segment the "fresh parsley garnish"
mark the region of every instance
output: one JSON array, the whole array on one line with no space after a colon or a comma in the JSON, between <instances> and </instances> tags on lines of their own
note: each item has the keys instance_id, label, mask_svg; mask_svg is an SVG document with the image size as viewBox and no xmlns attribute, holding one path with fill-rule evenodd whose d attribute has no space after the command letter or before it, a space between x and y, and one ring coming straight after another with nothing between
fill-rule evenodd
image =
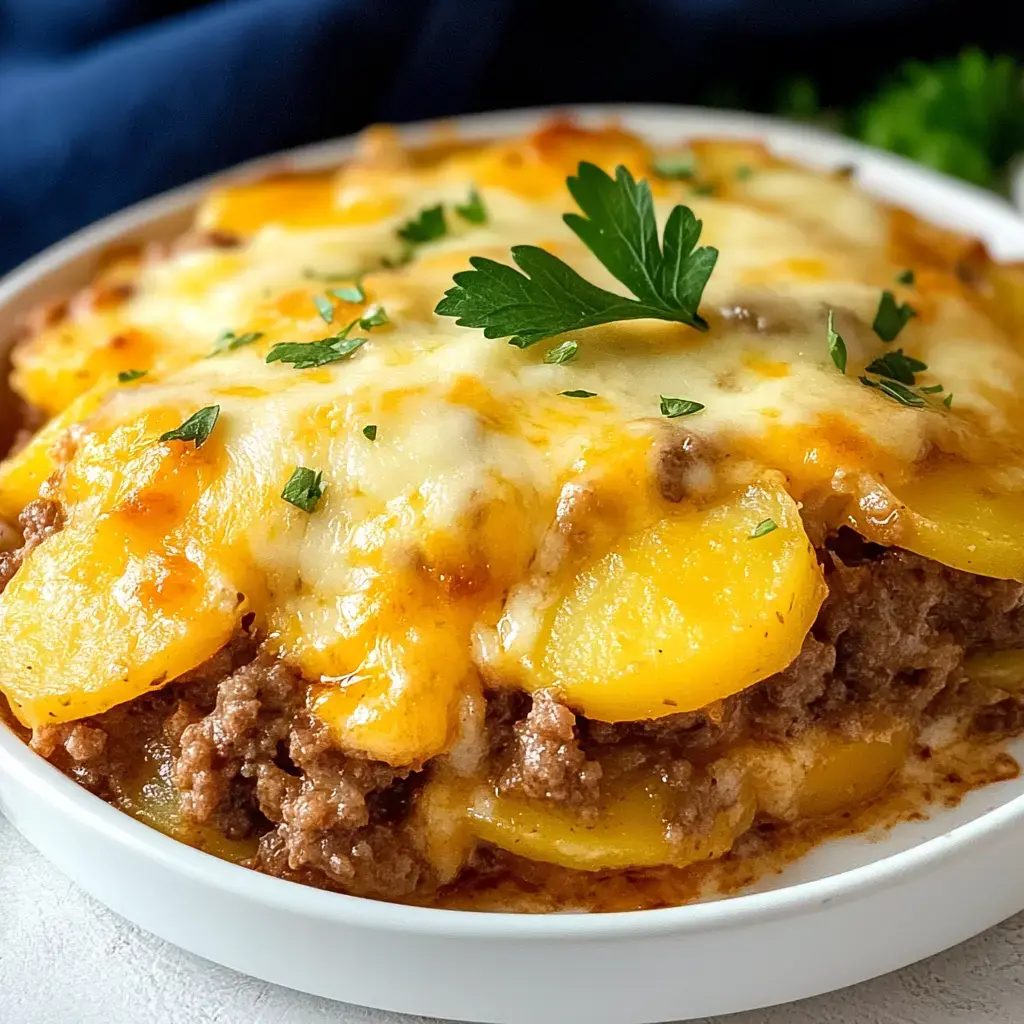
<instances>
[{"instance_id":1,"label":"fresh parsley garnish","mask_svg":"<svg viewBox=\"0 0 1024 1024\"><path fill-rule=\"evenodd\" d=\"M713 196L715 193L715 184L705 182L703 183L695 184L691 189L691 194L695 196Z\"/></svg>"},{"instance_id":2,"label":"fresh parsley garnish","mask_svg":"<svg viewBox=\"0 0 1024 1024\"><path fill-rule=\"evenodd\" d=\"M219 404L201 409L190 417L179 427L161 435L159 441L163 442L176 440L185 442L193 441L197 450L205 444L218 420L220 409Z\"/></svg>"},{"instance_id":3,"label":"fresh parsley garnish","mask_svg":"<svg viewBox=\"0 0 1024 1024\"><path fill-rule=\"evenodd\" d=\"M280 343L273 346L266 358L267 363L279 362L289 363L299 370L318 367L339 361L349 356L364 344L368 339L364 337L349 337L349 332L360 321L354 320L332 337L320 339L305 343Z\"/></svg>"},{"instance_id":4,"label":"fresh parsley garnish","mask_svg":"<svg viewBox=\"0 0 1024 1024\"><path fill-rule=\"evenodd\" d=\"M349 279L352 275L348 273L321 272L311 268L303 268L302 275L305 279L328 283L342 281Z\"/></svg>"},{"instance_id":5,"label":"fresh parsley garnish","mask_svg":"<svg viewBox=\"0 0 1024 1024\"><path fill-rule=\"evenodd\" d=\"M834 312L830 309L828 313L827 328L828 348L831 359L841 373L845 374L848 355L844 339L839 335L834 326Z\"/></svg>"},{"instance_id":6,"label":"fresh parsley garnish","mask_svg":"<svg viewBox=\"0 0 1024 1024\"><path fill-rule=\"evenodd\" d=\"M909 286L913 286L915 282L915 275L913 269L909 268L897 275L896 280L898 283Z\"/></svg>"},{"instance_id":7,"label":"fresh parsley garnish","mask_svg":"<svg viewBox=\"0 0 1024 1024\"><path fill-rule=\"evenodd\" d=\"M473 224L485 224L488 220L488 212L478 191L474 188L470 192L467 202L461 205L456 204L454 208L456 212L463 220Z\"/></svg>"},{"instance_id":8,"label":"fresh parsley garnish","mask_svg":"<svg viewBox=\"0 0 1024 1024\"><path fill-rule=\"evenodd\" d=\"M947 409L952 407L953 398L953 394L951 391L947 396L943 403Z\"/></svg>"},{"instance_id":9,"label":"fresh parsley garnish","mask_svg":"<svg viewBox=\"0 0 1024 1024\"><path fill-rule=\"evenodd\" d=\"M312 513L323 495L324 490L322 485L323 473L303 467L297 467L282 491L281 498L305 512Z\"/></svg>"},{"instance_id":10,"label":"fresh parsley garnish","mask_svg":"<svg viewBox=\"0 0 1024 1024\"><path fill-rule=\"evenodd\" d=\"M750 535L749 539L756 539L774 531L779 528L773 519L767 518L758 523Z\"/></svg>"},{"instance_id":11,"label":"fresh parsley garnish","mask_svg":"<svg viewBox=\"0 0 1024 1024\"><path fill-rule=\"evenodd\" d=\"M884 378L877 381L862 376L860 380L866 386L878 389L901 404L910 407L922 407L927 404L924 397L898 381Z\"/></svg>"},{"instance_id":12,"label":"fresh parsley garnish","mask_svg":"<svg viewBox=\"0 0 1024 1024\"><path fill-rule=\"evenodd\" d=\"M362 330L369 330L387 324L389 319L385 310L382 306L374 306L371 310L364 314L359 320L359 325Z\"/></svg>"},{"instance_id":13,"label":"fresh parsley garnish","mask_svg":"<svg viewBox=\"0 0 1024 1024\"><path fill-rule=\"evenodd\" d=\"M340 300L349 303L360 303L365 301L365 293L363 288L361 282L357 281L352 284L340 288L330 289L329 293Z\"/></svg>"},{"instance_id":14,"label":"fresh parsley garnish","mask_svg":"<svg viewBox=\"0 0 1024 1024\"><path fill-rule=\"evenodd\" d=\"M923 394L934 394L941 393L944 389L943 384L934 384L936 385L924 386L919 386L918 390Z\"/></svg>"},{"instance_id":15,"label":"fresh parsley garnish","mask_svg":"<svg viewBox=\"0 0 1024 1024\"><path fill-rule=\"evenodd\" d=\"M691 178L695 175L696 165L694 155L689 151L680 153L668 154L658 157L652 162L652 169L659 177L672 180L686 180Z\"/></svg>"},{"instance_id":16,"label":"fresh parsley garnish","mask_svg":"<svg viewBox=\"0 0 1024 1024\"><path fill-rule=\"evenodd\" d=\"M740 181L744 181L750 178L754 170L749 166L745 165L741 165L735 169L735 178Z\"/></svg>"},{"instance_id":17,"label":"fresh parsley garnish","mask_svg":"<svg viewBox=\"0 0 1024 1024\"><path fill-rule=\"evenodd\" d=\"M866 367L866 372L877 374L905 385L911 386L916 383L915 374L927 369L927 364L913 357L904 354L903 349L896 349L872 360Z\"/></svg>"},{"instance_id":18,"label":"fresh parsley garnish","mask_svg":"<svg viewBox=\"0 0 1024 1024\"><path fill-rule=\"evenodd\" d=\"M586 390L579 389L575 390L572 390L560 392L561 396L584 399L594 397L596 397L596 393L590 392Z\"/></svg>"},{"instance_id":19,"label":"fresh parsley garnish","mask_svg":"<svg viewBox=\"0 0 1024 1024\"><path fill-rule=\"evenodd\" d=\"M409 245L419 245L440 239L447 234L447 225L442 204L422 209L416 217L408 221L398 229L398 236Z\"/></svg>"},{"instance_id":20,"label":"fresh parsley garnish","mask_svg":"<svg viewBox=\"0 0 1024 1024\"><path fill-rule=\"evenodd\" d=\"M320 315L326 323L332 324L334 319L334 306L328 298L318 295L314 295L313 301Z\"/></svg>"},{"instance_id":21,"label":"fresh parsley garnish","mask_svg":"<svg viewBox=\"0 0 1024 1024\"><path fill-rule=\"evenodd\" d=\"M124 371L118 373L118 381L123 384L135 381L147 375L148 371L144 370L133 369Z\"/></svg>"},{"instance_id":22,"label":"fresh parsley garnish","mask_svg":"<svg viewBox=\"0 0 1024 1024\"><path fill-rule=\"evenodd\" d=\"M882 294L873 324L873 331L885 342L892 342L906 325L916 314L915 310L907 304L897 305L893 293L886 289Z\"/></svg>"},{"instance_id":23,"label":"fresh parsley garnish","mask_svg":"<svg viewBox=\"0 0 1024 1024\"><path fill-rule=\"evenodd\" d=\"M225 330L216 339L212 355L217 355L226 351L232 351L260 340L264 336L262 332L247 332L237 336L233 330Z\"/></svg>"},{"instance_id":24,"label":"fresh parsley garnish","mask_svg":"<svg viewBox=\"0 0 1024 1024\"><path fill-rule=\"evenodd\" d=\"M708 326L697 310L719 252L711 247L696 248L702 226L687 206L676 206L668 218L660 245L650 186L644 179L637 183L625 167L618 167L614 179L592 163L579 164L578 176L567 179L567 186L586 217L571 212L562 218L611 273L637 297L626 298L589 283L561 259L532 244L512 247L512 258L521 271L481 256L469 259L473 270L454 274L454 284L434 311L440 315L457 317L457 325L482 329L486 338L510 338L513 345L524 348L550 337L616 321L651 318L679 322L704 331Z\"/></svg>"},{"instance_id":25,"label":"fresh parsley garnish","mask_svg":"<svg viewBox=\"0 0 1024 1024\"><path fill-rule=\"evenodd\" d=\"M363 427L362 432L365 437L372 442L376 440L377 436L377 425L371 424Z\"/></svg>"},{"instance_id":26,"label":"fresh parsley garnish","mask_svg":"<svg viewBox=\"0 0 1024 1024\"><path fill-rule=\"evenodd\" d=\"M575 359L578 353L578 344L575 340L569 339L550 349L544 356L543 361L548 364L565 364Z\"/></svg>"},{"instance_id":27,"label":"fresh parsley garnish","mask_svg":"<svg viewBox=\"0 0 1024 1024\"><path fill-rule=\"evenodd\" d=\"M690 400L660 396L660 411L664 417L673 418L694 414L706 408L703 404Z\"/></svg>"}]
</instances>

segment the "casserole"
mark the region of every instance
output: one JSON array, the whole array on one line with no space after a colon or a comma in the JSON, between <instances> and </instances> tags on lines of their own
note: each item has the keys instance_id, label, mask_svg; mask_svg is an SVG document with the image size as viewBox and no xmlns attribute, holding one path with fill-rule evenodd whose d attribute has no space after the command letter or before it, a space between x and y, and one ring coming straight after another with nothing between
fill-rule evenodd
<instances>
[{"instance_id":1,"label":"casserole","mask_svg":"<svg viewBox=\"0 0 1024 1024\"><path fill-rule=\"evenodd\" d=\"M744 544L743 551L744 565L748 565L758 556L754 555L749 555L745 552L751 550L749 545L753 545L758 541L764 540L774 544L785 540L787 533L791 530L795 532L799 529L797 520L787 517L787 511L785 505L785 499L780 496L777 500L782 503L772 506L765 511L766 507L763 502L771 499L771 492L770 487L766 484L757 484L761 489L756 494L750 495L747 490L743 490L744 499L752 502L751 514L756 517L749 523L744 522L742 525L743 532L742 537ZM768 368L767 373L765 367L756 363L757 354L750 359L754 362L754 368L750 371L760 378L771 381L784 380L785 376L780 375L777 368ZM604 719L611 719L614 723L616 715L621 715L621 711L614 708L597 707L597 711L593 717L598 721L602 715ZM569 620L577 623L581 618L586 619L586 606L584 602L573 607L572 614L568 615ZM775 565L781 564L785 564L787 560L787 551L784 549L771 549L773 553L769 560ZM877 408L886 410L880 415L889 416L889 409L884 405L878 406L877 402L884 400L889 401L889 395L877 395L871 394L870 396L872 409ZM890 726L886 726L881 733L871 735L872 740L875 735L880 735L884 734L884 738L881 742L887 748L892 748L899 745L893 741L893 733L884 731ZM625 716L621 716L619 720L629 721L633 719L651 718L651 709L648 707L643 709L641 714L631 713ZM802 563L803 570L798 562L797 571L801 571L806 570L809 578L816 579L815 573L817 568L816 559L813 565L809 562ZM840 381L844 386L848 384L856 386L859 390L855 392L858 397L854 400L860 401L860 392L862 389L866 395L868 393L868 389L854 379L853 381ZM910 415L918 412L919 408L898 407L894 405L893 407L900 416ZM793 651L786 652L785 645L779 645L783 653L779 655L785 659L780 667L785 668L793 656ZM840 320L839 325L841 332L849 341L850 337L855 333L851 326L845 326ZM821 594L817 590L813 583L804 588L813 595L811 601L812 605L816 595L820 603ZM584 339L580 338L580 343L581 357L578 361L570 365L578 367L583 365L583 361L582 355L586 352ZM516 531L502 527L499 531L502 538L512 538ZM151 385L132 382L125 382L126 387L137 389L141 392L141 389ZM807 631L808 622L804 622L797 638L798 644L803 641L804 635ZM444 816L441 810L435 810L430 816L433 821L443 820ZM743 658L743 653L740 648L736 648L735 652L729 652L736 654L735 662L741 665ZM564 686L565 680L565 671L564 666L558 666L559 679ZM553 369L542 371L545 372L554 372L554 367L561 371L565 366L555 363L553 364L543 364ZM617 555L620 562L626 560L629 553L615 552L611 553ZM825 333L826 323L823 317L818 327L822 329L818 332L828 337ZM842 376L837 365L832 365L830 371L838 377ZM473 811L478 820L487 818L487 813L483 812ZM712 409L712 403L708 402L704 411L693 415L703 415L704 412L711 413ZM525 831L529 833L537 833L545 831L541 828L533 827ZM817 605L807 613L812 621L817 612ZM621 581L622 577L616 577L613 589L622 587ZM861 736L868 735L867 730L862 722L859 727ZM364 435L363 440L370 444L378 443L376 438L372 439ZM769 520L775 528L769 529L762 528L762 524ZM763 751L748 755L755 760L758 757L763 757ZM491 814L491 825L496 820L500 820L500 814ZM683 708L682 711L673 711L673 714L685 713L695 709L692 708ZM878 287L876 293L873 297L876 303L878 300L878 294L885 290ZM756 169L749 179L736 179L739 180L754 180L758 173ZM803 545L796 545L795 549L798 554L800 550L807 550ZM748 488L753 485L751 480L744 481L744 487ZM235 337L244 336L244 332L236 329ZM715 278L713 275L709 287L709 293L715 282ZM936 360L933 355L929 361L932 366L936 365ZM31 565L31 559L37 557L34 553L26 563L26 565ZM706 700L697 706L701 708L708 706ZM568 384L581 382L577 379L569 379ZM783 619L789 611L789 605L783 611ZM494 843L492 838L493 845L500 846L500 836L496 836L499 841ZM725 258L726 249L723 243L722 247L723 253L723 261ZM661 500L670 501L665 495L660 494ZM603 585L599 579L596 584L589 584L592 586L598 586ZM935 410L936 415L946 415L940 410ZM442 790L441 797L448 798L448 794ZM829 363L822 359L826 369L829 369ZM855 794L858 803L863 794ZM578 900L578 894L574 893L573 898L574 902ZM765 177L770 177L770 171L764 171ZM648 526L641 526L638 532L642 532ZM854 342L850 341L850 349L854 350ZM615 488L621 491L621 484L617 483ZM756 667L750 670L756 675L758 671ZM669 420L676 418L666 415L664 419ZM398 308L395 303L391 303L391 309ZM963 381L963 375L958 374L957 379ZM571 391L579 389L566 387L565 390ZM899 297L901 302L905 299L902 293ZM560 396L571 400L574 396ZM444 802L442 799L438 806L444 807ZM394 751L388 751L389 756L394 756ZM739 802L734 799L730 807ZM441 799L431 794L431 799ZM764 498L765 493L769 494L769 499ZM856 357L855 355L851 357L851 364ZM607 601L601 601L602 606L607 604ZM581 613L578 609L581 607L585 610ZM698 1010L694 1012L709 1012L704 1010ZM806 270L807 266L802 266L801 270ZM556 711L552 713L557 716L560 713ZM589 399L578 399L581 401L589 401ZM640 502L634 502L635 506L641 504ZM550 690L550 687L545 687L544 690ZM575 700L580 701L578 694ZM18 575L14 575L13 579L17 579ZM242 354L240 348L237 354ZM639 1011L642 1013L646 1013L650 1011ZM826 360L828 359L826 346ZM867 363L866 358L861 361ZM670 395L666 397L671 398L675 396ZM754 313L750 315L757 316L758 314ZM724 698L730 695L725 693ZM523 745L528 746L530 741ZM514 355L519 355L519 353L511 353ZM773 534L777 535L771 540ZM858 227L864 226L857 223ZM707 216L710 221L710 213ZM244 346L241 348L247 348L250 346ZM886 351L880 348L880 352ZM232 353L233 359L236 353ZM538 358L535 362L541 362ZM923 386L931 386L929 383ZM43 389L48 392L51 389ZM745 735L744 740L749 739ZM999 762L999 764L1005 764L1005 762ZM247 333L254 333L254 331L250 331ZM487 344L481 341L480 344ZM328 673L321 673L322 676ZM764 358L763 353L760 358ZM717 507L712 504L712 508ZM785 625L785 623L780 623L780 625ZM578 864L573 866L578 868ZM943 394L948 393L944 390ZM737 586L734 582L733 587ZM580 707L579 702L576 706ZM439 1011L442 1012L451 1012L449 1011ZM773 377L772 374L778 374ZM715 694L714 696L723 696ZM375 416L374 419L380 418ZM713 831L714 825L711 826ZM656 421L660 425L660 421ZM44 549L40 547L40 551ZM879 344L886 344L882 342ZM991 566L989 570L991 573Z\"/></svg>"}]
</instances>

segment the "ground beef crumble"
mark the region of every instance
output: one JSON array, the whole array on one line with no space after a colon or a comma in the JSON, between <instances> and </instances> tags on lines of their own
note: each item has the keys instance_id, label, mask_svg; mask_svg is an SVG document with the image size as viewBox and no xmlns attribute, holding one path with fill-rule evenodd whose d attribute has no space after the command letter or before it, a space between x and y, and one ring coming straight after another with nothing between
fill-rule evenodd
<instances>
[{"instance_id":1,"label":"ground beef crumble","mask_svg":"<svg viewBox=\"0 0 1024 1024\"><path fill-rule=\"evenodd\" d=\"M0 593L2 593L31 551L63 528L63 507L57 502L46 499L39 499L29 503L20 514L18 521L22 538L22 544L13 550L0 553Z\"/></svg>"},{"instance_id":2,"label":"ground beef crumble","mask_svg":"<svg viewBox=\"0 0 1024 1024\"><path fill-rule=\"evenodd\" d=\"M735 803L739 783L720 754L742 735L783 741L820 722L855 733L862 708L895 707L904 716L922 718L965 693L964 655L1024 645L1024 584L971 576L900 550L881 548L844 533L819 552L830 591L798 657L783 671L745 691L703 709L652 721L610 724L580 718L552 692L491 691L487 694L486 725L491 773L500 791L569 809L586 822L599 814L602 785L621 772L655 772L675 795L664 827L671 838L707 834L718 813ZM229 837L257 837L253 868L312 885L379 898L401 899L436 884L408 825L409 811L430 768L416 772L344 754L333 747L327 727L304 709L305 686L293 670L261 651L254 637L241 636L208 662L174 684L93 719L37 730L32 745L82 784L110 800L147 742L156 735L171 747L171 772L186 818L218 829ZM978 730L1003 734L1024 729L1024 712L1018 698L1004 694L976 712ZM41 505L22 522L26 549L59 527L59 510Z\"/></svg>"}]
</instances>

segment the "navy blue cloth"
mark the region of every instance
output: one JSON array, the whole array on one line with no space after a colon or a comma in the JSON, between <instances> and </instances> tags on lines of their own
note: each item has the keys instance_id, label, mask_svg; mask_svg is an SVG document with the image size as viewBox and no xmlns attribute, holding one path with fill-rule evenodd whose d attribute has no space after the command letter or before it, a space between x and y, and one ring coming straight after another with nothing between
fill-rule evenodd
<instances>
[{"instance_id":1,"label":"navy blue cloth","mask_svg":"<svg viewBox=\"0 0 1024 1024\"><path fill-rule=\"evenodd\" d=\"M139 199L259 154L356 130L373 121L414 119L484 108L593 100L695 101L704 64L738 35L773 39L864 23L925 0L623 0L568 3L551 0L0 0L0 272L77 228Z\"/></svg>"}]
</instances>

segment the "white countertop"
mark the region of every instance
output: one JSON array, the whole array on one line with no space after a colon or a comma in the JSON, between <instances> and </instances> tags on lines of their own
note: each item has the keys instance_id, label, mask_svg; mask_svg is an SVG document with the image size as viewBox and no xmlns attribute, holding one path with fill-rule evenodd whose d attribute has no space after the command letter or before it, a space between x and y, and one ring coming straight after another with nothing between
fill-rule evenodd
<instances>
[{"instance_id":1,"label":"white countertop","mask_svg":"<svg viewBox=\"0 0 1024 1024\"><path fill-rule=\"evenodd\" d=\"M47 863L0 816L0 1024L328 1024L409 1024L418 1019L369 1010L299 994L243 976L189 955L133 927L85 895ZM1024 918L1022 914L966 944L897 973L838 993L768 1010L706 1020L701 1024L1022 1024L1024 1020Z\"/></svg>"}]
</instances>

